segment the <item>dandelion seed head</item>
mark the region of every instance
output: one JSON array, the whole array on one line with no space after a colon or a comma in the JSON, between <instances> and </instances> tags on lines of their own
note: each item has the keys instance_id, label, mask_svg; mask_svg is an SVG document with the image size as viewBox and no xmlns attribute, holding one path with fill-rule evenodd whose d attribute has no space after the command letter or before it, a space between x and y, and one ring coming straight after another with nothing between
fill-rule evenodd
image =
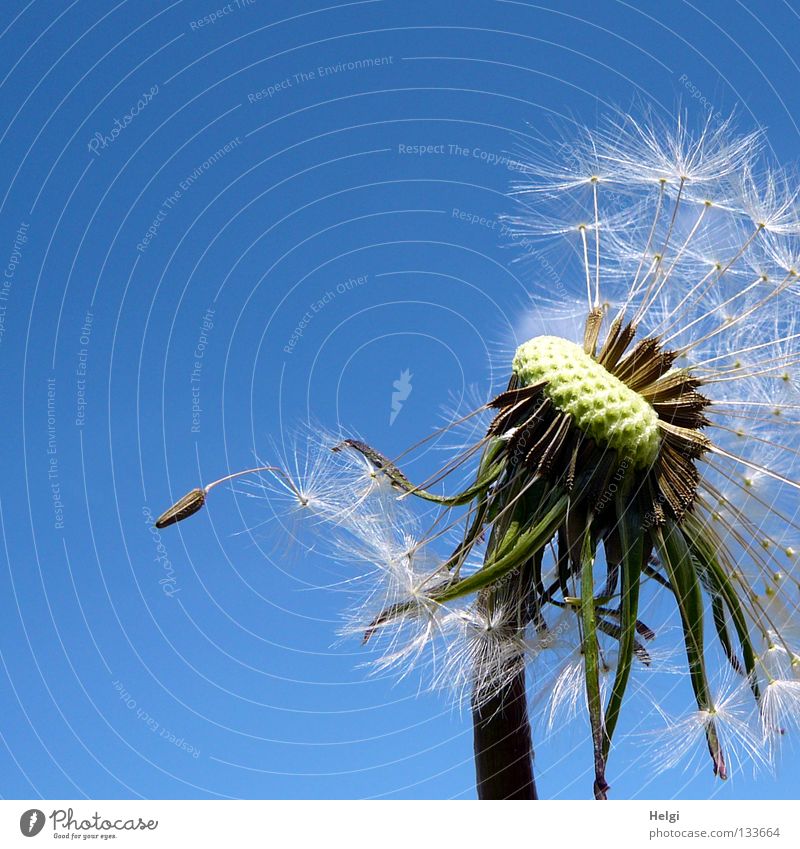
<instances>
[{"instance_id":1,"label":"dandelion seed head","mask_svg":"<svg viewBox=\"0 0 800 849\"><path fill-rule=\"evenodd\" d=\"M800 231L798 213L798 198L800 194L796 174L791 170L766 167L758 170L749 164L742 168L737 180L742 210L759 229L774 236L796 236Z\"/></svg>"},{"instance_id":2,"label":"dandelion seed head","mask_svg":"<svg viewBox=\"0 0 800 849\"><path fill-rule=\"evenodd\" d=\"M752 702L752 696L745 682L727 676L720 682L712 706L707 709L693 711L682 717L671 717L662 711L663 727L638 735L649 752L648 760L656 771L662 772L682 767L684 771L702 768L707 752L707 735L711 729L721 740L733 775L746 769L771 771L773 766L770 754L764 747L756 710Z\"/></svg>"},{"instance_id":3,"label":"dandelion seed head","mask_svg":"<svg viewBox=\"0 0 800 849\"><path fill-rule=\"evenodd\" d=\"M344 631L366 641L374 670L425 668L429 685L454 692L456 703L478 705L501 694L527 670L535 703L551 730L580 715L591 725L596 787L604 787L605 735L611 738L629 686L652 668L691 677L695 709L674 720L654 700L653 711L666 725L652 737L658 768L674 767L704 750L721 778L732 764L770 762L784 733L800 732L800 624L797 565L800 546L800 452L795 435L800 419L800 182L794 172L768 162L760 132L736 134L732 121L663 120L647 110L641 117L621 113L563 145L532 141L520 154L514 213L505 218L501 232L531 278L533 309L519 316L507 355L507 389L474 393L475 417L469 416L461 396L449 404L446 417L459 424L446 439L437 430L427 437L454 453L422 482L413 485L396 464L359 439L310 432L284 458L285 474L265 474L258 485L291 516L307 517L331 557L360 569ZM651 649L650 598L664 599L679 627L663 629L675 646Z\"/></svg>"},{"instance_id":4,"label":"dandelion seed head","mask_svg":"<svg viewBox=\"0 0 800 849\"><path fill-rule=\"evenodd\" d=\"M458 703L486 702L503 689L524 665L525 642L516 620L515 611L507 606L495 605L488 609L475 605L447 612L443 625L447 648L438 676L434 681L434 686L450 690Z\"/></svg>"},{"instance_id":5,"label":"dandelion seed head","mask_svg":"<svg viewBox=\"0 0 800 849\"><path fill-rule=\"evenodd\" d=\"M511 367L524 385L546 382L545 393L555 406L571 416L577 427L593 438L616 449L622 456L631 455L636 465L650 465L657 455L659 440L656 412L644 399L589 356L578 345L558 337L542 336L531 340L519 347Z\"/></svg>"},{"instance_id":6,"label":"dandelion seed head","mask_svg":"<svg viewBox=\"0 0 800 849\"><path fill-rule=\"evenodd\" d=\"M778 750L785 736L800 732L800 680L791 677L773 679L765 686L760 705L762 742L772 760L778 756Z\"/></svg>"}]
</instances>

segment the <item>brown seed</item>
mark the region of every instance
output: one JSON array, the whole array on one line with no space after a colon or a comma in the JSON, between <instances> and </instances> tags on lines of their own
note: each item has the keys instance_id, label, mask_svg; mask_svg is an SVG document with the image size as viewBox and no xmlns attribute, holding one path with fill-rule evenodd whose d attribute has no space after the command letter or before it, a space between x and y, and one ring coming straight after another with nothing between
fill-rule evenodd
<instances>
[{"instance_id":1,"label":"brown seed","mask_svg":"<svg viewBox=\"0 0 800 849\"><path fill-rule=\"evenodd\" d=\"M205 502L205 490L198 488L192 490L178 501L160 516L155 523L155 527L160 529L180 521L195 513L202 508Z\"/></svg>"}]
</instances>

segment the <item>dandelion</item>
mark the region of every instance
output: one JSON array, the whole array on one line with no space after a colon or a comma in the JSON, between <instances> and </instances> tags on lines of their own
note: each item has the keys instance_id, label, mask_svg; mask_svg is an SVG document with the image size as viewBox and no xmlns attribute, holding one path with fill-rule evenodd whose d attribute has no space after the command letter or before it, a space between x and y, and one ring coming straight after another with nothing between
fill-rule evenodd
<instances>
[{"instance_id":1,"label":"dandelion","mask_svg":"<svg viewBox=\"0 0 800 849\"><path fill-rule=\"evenodd\" d=\"M760 728L750 703L752 695L747 683L741 679L737 680L726 673L716 688L711 707L693 711L681 718L670 717L659 711L664 723L662 728L654 732L648 732L651 763L659 769L671 769L682 766L685 772L692 763L696 764L711 725L719 737L731 763L738 764L742 770L749 765L755 773L760 769L771 770L773 765Z\"/></svg>"},{"instance_id":2,"label":"dandelion","mask_svg":"<svg viewBox=\"0 0 800 849\"><path fill-rule=\"evenodd\" d=\"M208 493L215 487L229 480L242 476L256 473L262 471L281 472L279 468L268 466L262 466L240 471L221 478L203 487L195 488L182 497L163 513L159 516L154 525L161 529L185 519L201 510L205 503Z\"/></svg>"},{"instance_id":3,"label":"dandelion","mask_svg":"<svg viewBox=\"0 0 800 849\"><path fill-rule=\"evenodd\" d=\"M673 654L650 648L657 633L640 618L640 596L667 602L679 627L682 670L694 700L686 719L669 719L655 701L653 713L665 719L659 768L669 768L701 742L719 779L744 760L772 759L781 736L800 730L800 638L798 634L798 458L800 319L798 187L790 173L765 163L759 133L735 136L731 123L709 120L694 133L682 117L671 126L648 115L639 120L622 115L568 143L529 151L515 195L519 208L503 228L517 246L540 240L564 245L561 279L577 281L560 306L561 321L519 319L530 332L514 351L507 385L465 415L460 404L453 420L421 442L460 432L468 437L427 480L413 484L394 460L358 439L345 439L273 476L294 510L312 502L302 478L311 468L321 528L335 528L328 536L334 558L370 564L369 581L347 625L369 643L386 642L376 667L399 666L403 674L431 660L433 686L450 686L472 711L478 791L480 798L536 798L529 699L551 729L562 728L573 716L585 718L592 746L593 796L606 799L612 744L631 683ZM208 489L194 491L158 521L175 522L203 506ZM344 474L332 459L360 464L356 475ZM736 681L717 687L722 665ZM461 484L456 494L440 494L448 481Z\"/></svg>"}]
</instances>

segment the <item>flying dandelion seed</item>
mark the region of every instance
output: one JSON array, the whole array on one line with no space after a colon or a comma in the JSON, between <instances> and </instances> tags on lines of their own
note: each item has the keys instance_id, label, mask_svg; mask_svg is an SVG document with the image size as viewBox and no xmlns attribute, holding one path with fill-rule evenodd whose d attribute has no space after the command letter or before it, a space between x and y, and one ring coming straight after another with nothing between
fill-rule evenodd
<instances>
[{"instance_id":1,"label":"flying dandelion seed","mask_svg":"<svg viewBox=\"0 0 800 849\"><path fill-rule=\"evenodd\" d=\"M378 667L407 670L429 659L433 685L453 687L471 707L480 798L536 798L525 670L532 669L534 699L552 729L585 710L592 744L595 798L607 798L607 763L629 684L664 656L648 647L656 633L638 617L641 588L668 600L680 624L683 670L695 699L684 719L667 719L665 731L681 745L659 750L659 767L671 767L701 741L715 774L723 780L742 760L772 760L781 739L800 730L800 619L798 615L798 424L800 420L800 244L799 183L790 172L764 163L760 134L735 135L730 122L707 123L694 133L682 118L674 123L620 116L551 151L529 150L515 194L520 210L503 228L519 243L566 241L562 277L576 280L584 306L581 332L535 336L516 347L507 389L442 429L471 426L481 413L494 414L488 425L423 484L413 485L396 463L357 439L345 439L313 463L314 486L330 495L319 515L334 555L372 565L363 582L365 593L347 625L371 645L384 640ZM298 462L276 477L295 508L312 502ZM158 520L165 525L202 508L207 490L195 490ZM472 471L462 492L447 496L434 491L441 481L460 477ZM349 478L336 456L358 457L369 471ZM428 501L428 513L416 514L412 499Z\"/></svg>"}]
</instances>

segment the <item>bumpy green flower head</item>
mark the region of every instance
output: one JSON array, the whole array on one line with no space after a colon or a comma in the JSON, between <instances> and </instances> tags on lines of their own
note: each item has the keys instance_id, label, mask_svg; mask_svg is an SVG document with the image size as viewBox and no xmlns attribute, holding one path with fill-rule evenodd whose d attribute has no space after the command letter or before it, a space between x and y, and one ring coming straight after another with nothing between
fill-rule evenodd
<instances>
[{"instance_id":1,"label":"bumpy green flower head","mask_svg":"<svg viewBox=\"0 0 800 849\"><path fill-rule=\"evenodd\" d=\"M659 446L658 415L649 403L586 353L581 346L559 337L542 336L531 339L517 349L512 366L514 372L524 385L546 381L545 393L556 408L570 415L576 426L598 443L614 448L621 457L630 457L634 467L648 467L657 456Z\"/></svg>"}]
</instances>

